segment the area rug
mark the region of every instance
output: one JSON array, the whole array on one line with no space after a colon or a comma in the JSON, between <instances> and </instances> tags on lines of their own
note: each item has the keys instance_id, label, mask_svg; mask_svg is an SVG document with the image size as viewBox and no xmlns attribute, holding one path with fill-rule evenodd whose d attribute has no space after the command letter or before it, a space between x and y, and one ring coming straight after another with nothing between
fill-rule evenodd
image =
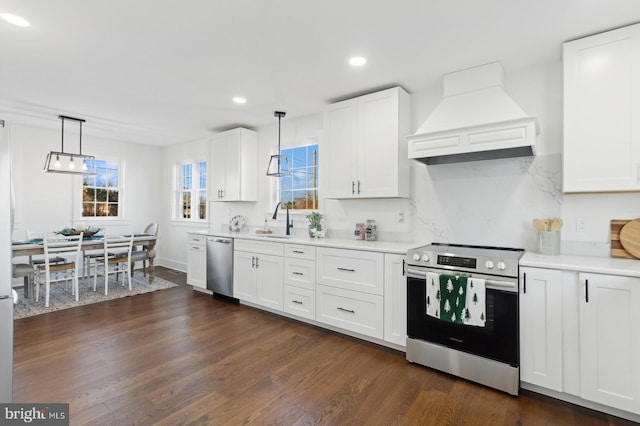
<instances>
[{"instance_id":1,"label":"area rug","mask_svg":"<svg viewBox=\"0 0 640 426\"><path fill-rule=\"evenodd\" d=\"M40 297L38 302L28 300L23 297L22 289L16 289L20 297L14 309L14 319L22 318L69 308L130 296L176 287L177 284L156 277L151 285L146 277L141 272L134 272L132 280L132 292L128 288L128 283L122 288L122 281L116 282L114 277L110 277L108 295L104 295L104 280L99 276L97 290L93 292L93 279L80 279L79 284L79 301L75 302L75 296L73 296L65 283L52 284L50 298L50 306L45 308L45 290L44 285L40 285Z\"/></svg>"}]
</instances>

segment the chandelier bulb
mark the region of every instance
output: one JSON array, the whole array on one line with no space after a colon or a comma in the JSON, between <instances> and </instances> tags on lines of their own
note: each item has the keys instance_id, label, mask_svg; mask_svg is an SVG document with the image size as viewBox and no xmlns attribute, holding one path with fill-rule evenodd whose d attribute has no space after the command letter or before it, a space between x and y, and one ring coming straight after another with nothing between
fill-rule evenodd
<instances>
[{"instance_id":1,"label":"chandelier bulb","mask_svg":"<svg viewBox=\"0 0 640 426\"><path fill-rule=\"evenodd\" d=\"M71 170L74 170L75 168L74 159L72 155L70 158L69 166L67 167Z\"/></svg>"},{"instance_id":2,"label":"chandelier bulb","mask_svg":"<svg viewBox=\"0 0 640 426\"><path fill-rule=\"evenodd\" d=\"M62 168L61 167L61 165L59 155L56 155L56 160L54 164L54 167L58 169Z\"/></svg>"}]
</instances>

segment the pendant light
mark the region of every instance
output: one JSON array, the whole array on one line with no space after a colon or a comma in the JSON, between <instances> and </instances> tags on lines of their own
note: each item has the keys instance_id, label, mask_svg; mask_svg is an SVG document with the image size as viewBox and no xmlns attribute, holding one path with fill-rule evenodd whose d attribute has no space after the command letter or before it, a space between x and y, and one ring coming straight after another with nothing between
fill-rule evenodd
<instances>
[{"instance_id":1,"label":"pendant light","mask_svg":"<svg viewBox=\"0 0 640 426\"><path fill-rule=\"evenodd\" d=\"M285 112L275 111L273 116L278 117L278 150L277 154L271 156L267 172L267 176L279 177L286 176L290 175L290 170L288 161L287 156L281 155L280 145L281 141L281 120L286 114Z\"/></svg>"},{"instance_id":2,"label":"pendant light","mask_svg":"<svg viewBox=\"0 0 640 426\"><path fill-rule=\"evenodd\" d=\"M97 174L96 168L95 157L82 154L82 124L86 120L61 115L58 117L62 122L61 151L52 151L47 155L44 166L43 172L52 173L80 174L89 175L93 175ZM69 153L64 151L64 128L65 120L71 120L79 123L79 153Z\"/></svg>"}]
</instances>

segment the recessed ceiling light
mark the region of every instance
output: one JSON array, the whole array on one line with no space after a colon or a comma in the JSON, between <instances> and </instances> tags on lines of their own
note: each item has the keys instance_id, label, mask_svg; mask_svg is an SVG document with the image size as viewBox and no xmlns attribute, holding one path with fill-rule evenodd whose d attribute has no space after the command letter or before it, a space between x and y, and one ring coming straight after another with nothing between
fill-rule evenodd
<instances>
[{"instance_id":1,"label":"recessed ceiling light","mask_svg":"<svg viewBox=\"0 0 640 426\"><path fill-rule=\"evenodd\" d=\"M233 100L234 103L240 104L244 104L248 101L245 98L241 97L234 97Z\"/></svg>"},{"instance_id":2,"label":"recessed ceiling light","mask_svg":"<svg viewBox=\"0 0 640 426\"><path fill-rule=\"evenodd\" d=\"M7 13L1 13L0 17L6 21L15 25L23 27L27 27L31 24L26 20L25 19L15 15Z\"/></svg>"},{"instance_id":3,"label":"recessed ceiling light","mask_svg":"<svg viewBox=\"0 0 640 426\"><path fill-rule=\"evenodd\" d=\"M351 57L353 58L349 59L349 64L353 66L361 66L365 64L366 64L367 61L366 58L362 57Z\"/></svg>"}]
</instances>

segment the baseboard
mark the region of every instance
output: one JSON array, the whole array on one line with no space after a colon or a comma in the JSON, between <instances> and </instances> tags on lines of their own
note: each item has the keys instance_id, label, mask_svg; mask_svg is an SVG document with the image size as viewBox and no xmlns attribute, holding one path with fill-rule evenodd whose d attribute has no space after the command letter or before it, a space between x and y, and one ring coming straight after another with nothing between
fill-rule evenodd
<instances>
[{"instance_id":1,"label":"baseboard","mask_svg":"<svg viewBox=\"0 0 640 426\"><path fill-rule=\"evenodd\" d=\"M154 260L154 266L161 266L176 270L182 272L187 272L187 264L184 262L177 261L170 259L160 257L156 257Z\"/></svg>"}]
</instances>

